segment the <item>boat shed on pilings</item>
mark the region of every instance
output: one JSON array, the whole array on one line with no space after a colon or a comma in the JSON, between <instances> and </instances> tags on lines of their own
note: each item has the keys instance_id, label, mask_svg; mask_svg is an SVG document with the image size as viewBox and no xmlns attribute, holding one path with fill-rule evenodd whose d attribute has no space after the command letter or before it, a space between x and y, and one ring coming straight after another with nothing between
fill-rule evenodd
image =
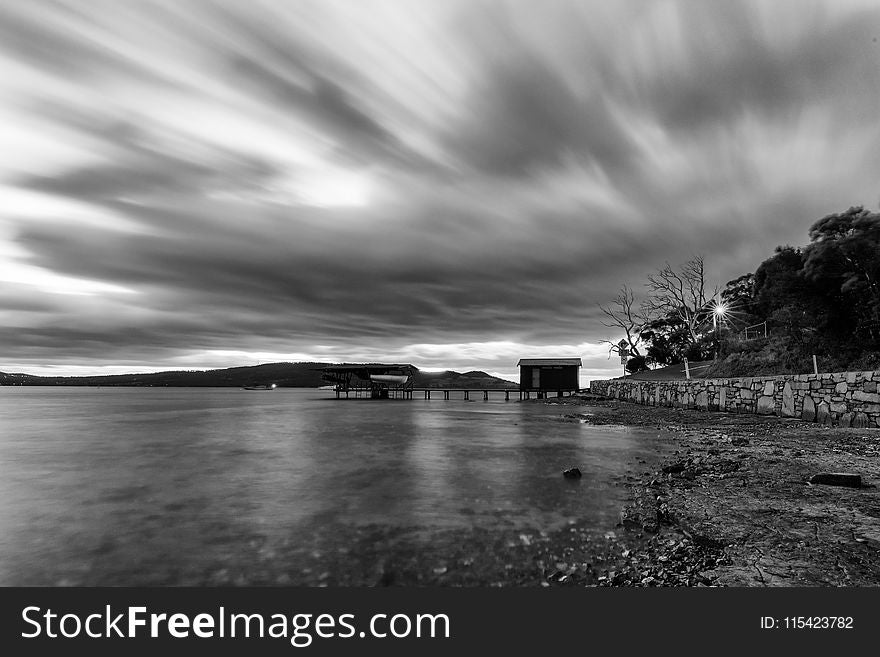
<instances>
[{"instance_id":1,"label":"boat shed on pilings","mask_svg":"<svg viewBox=\"0 0 880 657\"><path fill-rule=\"evenodd\" d=\"M322 368L322 380L335 385L336 398L340 398L344 394L347 399L351 396L378 399L397 398L412 399L412 393L415 368L412 364L395 364L368 363L364 364L339 364Z\"/></svg>"},{"instance_id":2,"label":"boat shed on pilings","mask_svg":"<svg viewBox=\"0 0 880 657\"><path fill-rule=\"evenodd\" d=\"M579 390L579 370L582 365L581 358L546 358L542 359L521 359L517 365L520 370L520 392L537 392L538 399L553 393L560 397L566 392L570 394Z\"/></svg>"}]
</instances>

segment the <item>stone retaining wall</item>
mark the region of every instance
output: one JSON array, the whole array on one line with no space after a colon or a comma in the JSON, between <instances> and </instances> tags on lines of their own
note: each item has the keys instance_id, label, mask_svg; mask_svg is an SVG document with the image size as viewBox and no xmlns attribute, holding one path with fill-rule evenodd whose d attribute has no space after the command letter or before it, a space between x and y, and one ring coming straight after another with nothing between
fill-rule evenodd
<instances>
[{"instance_id":1,"label":"stone retaining wall","mask_svg":"<svg viewBox=\"0 0 880 657\"><path fill-rule=\"evenodd\" d=\"M649 405L796 417L828 425L880 428L880 371L860 372L848 372L719 379L702 379L663 381L642 381L630 379L619 379L590 381L590 389L594 394Z\"/></svg>"}]
</instances>

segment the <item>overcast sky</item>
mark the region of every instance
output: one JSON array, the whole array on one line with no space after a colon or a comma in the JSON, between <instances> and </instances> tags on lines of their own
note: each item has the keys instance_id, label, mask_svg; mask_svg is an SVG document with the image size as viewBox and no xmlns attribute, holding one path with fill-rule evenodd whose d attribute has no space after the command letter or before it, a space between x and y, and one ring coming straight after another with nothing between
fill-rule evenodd
<instances>
[{"instance_id":1,"label":"overcast sky","mask_svg":"<svg viewBox=\"0 0 880 657\"><path fill-rule=\"evenodd\" d=\"M410 362L422 368L478 369L513 377L519 357L583 357L585 379L618 374L620 366L597 341L615 335L600 323L597 304L609 302L623 282L642 292L645 276L668 261L674 265L702 253L710 282L720 284L756 268L780 244L803 245L814 220L858 204L877 208L880 186L880 2L833 0L566 2L390 1L180 2L0 0L0 371L63 374L209 368L297 360Z\"/></svg>"}]
</instances>

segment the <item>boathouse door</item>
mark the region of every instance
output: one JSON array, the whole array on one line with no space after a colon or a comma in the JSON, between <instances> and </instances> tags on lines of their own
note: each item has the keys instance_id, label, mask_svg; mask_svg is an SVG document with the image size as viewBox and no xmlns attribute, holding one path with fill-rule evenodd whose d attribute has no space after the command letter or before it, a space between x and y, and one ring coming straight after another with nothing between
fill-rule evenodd
<instances>
[{"instance_id":1,"label":"boathouse door","mask_svg":"<svg viewBox=\"0 0 880 657\"><path fill-rule=\"evenodd\" d=\"M532 385L531 387L535 389L540 388L540 369L536 368L532 368Z\"/></svg>"}]
</instances>

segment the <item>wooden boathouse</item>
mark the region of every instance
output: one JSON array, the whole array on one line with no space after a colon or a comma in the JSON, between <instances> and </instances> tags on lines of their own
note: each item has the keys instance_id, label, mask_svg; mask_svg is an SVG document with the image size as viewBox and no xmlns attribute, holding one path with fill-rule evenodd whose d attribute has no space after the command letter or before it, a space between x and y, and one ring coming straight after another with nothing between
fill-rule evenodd
<instances>
[{"instance_id":1,"label":"wooden boathouse","mask_svg":"<svg viewBox=\"0 0 880 657\"><path fill-rule=\"evenodd\" d=\"M521 359L517 365L520 370L520 391L528 397L528 393L535 392L538 398L542 398L555 392L557 397L562 397L566 391L570 394L578 391L580 387L579 380L579 370L582 365L581 358L558 358L554 359Z\"/></svg>"}]
</instances>

